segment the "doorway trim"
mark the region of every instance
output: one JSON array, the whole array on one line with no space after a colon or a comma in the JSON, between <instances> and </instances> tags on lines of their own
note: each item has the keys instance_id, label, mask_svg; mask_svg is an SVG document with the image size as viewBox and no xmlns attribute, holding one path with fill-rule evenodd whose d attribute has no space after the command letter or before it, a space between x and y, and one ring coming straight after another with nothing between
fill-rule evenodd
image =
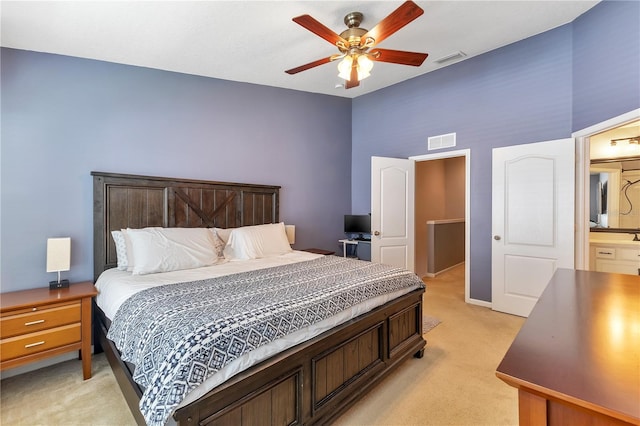
<instances>
[{"instance_id":1,"label":"doorway trim","mask_svg":"<svg viewBox=\"0 0 640 426\"><path fill-rule=\"evenodd\" d=\"M463 150L447 151L438 153L413 156L408 158L416 162L437 160L449 158L461 157L465 157L465 302L491 308L491 303L482 300L472 299L470 297L470 226L471 212L470 195L471 157L471 149L461 149Z\"/></svg>"},{"instance_id":2,"label":"doorway trim","mask_svg":"<svg viewBox=\"0 0 640 426\"><path fill-rule=\"evenodd\" d=\"M611 129L635 120L640 119L640 108L638 108L581 130L572 133L572 137L576 140L576 182L575 189L576 193L575 222L576 227L575 234L575 269L589 270L589 264L589 189L590 147L590 137L594 135Z\"/></svg>"}]
</instances>

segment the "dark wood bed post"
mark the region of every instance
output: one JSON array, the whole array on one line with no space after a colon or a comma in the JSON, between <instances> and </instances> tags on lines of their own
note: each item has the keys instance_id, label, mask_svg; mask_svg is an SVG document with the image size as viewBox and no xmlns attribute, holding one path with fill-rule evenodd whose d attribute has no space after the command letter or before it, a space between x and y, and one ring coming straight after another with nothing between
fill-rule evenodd
<instances>
[{"instance_id":1,"label":"dark wood bed post","mask_svg":"<svg viewBox=\"0 0 640 426\"><path fill-rule=\"evenodd\" d=\"M273 425L327 424L344 412L391 371L411 356L422 357L426 343L422 335L422 300L424 289L417 289L262 362L235 376L195 401L176 410L173 417L179 425L255 424L257 420ZM279 186L253 185L92 172L94 183L94 271L95 279L105 270L116 266L117 262L114 244L110 234L112 230L153 226L178 227L201 227L214 226L225 228L279 222ZM131 367L122 361L113 343L106 336L110 321L95 304L95 342L104 350L125 398L137 422L144 425L144 419L137 407L143 390L133 381Z\"/></svg>"}]
</instances>

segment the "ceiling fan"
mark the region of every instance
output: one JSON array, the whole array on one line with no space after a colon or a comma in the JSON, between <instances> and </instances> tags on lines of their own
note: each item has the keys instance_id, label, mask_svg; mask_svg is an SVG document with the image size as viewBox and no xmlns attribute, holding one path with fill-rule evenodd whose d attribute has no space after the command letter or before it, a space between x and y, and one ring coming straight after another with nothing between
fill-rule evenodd
<instances>
[{"instance_id":1,"label":"ceiling fan","mask_svg":"<svg viewBox=\"0 0 640 426\"><path fill-rule=\"evenodd\" d=\"M348 28L339 35L309 15L303 15L293 18L292 20L337 47L340 53L285 71L287 73L292 75L337 60L341 60L338 66L339 76L346 80L345 87L347 89L358 86L361 80L369 76L373 65L372 61L376 61L415 66L420 66L429 54L386 49L375 48L376 45L421 15L425 11L412 1L407 1L399 7L370 30L359 27L364 15L359 12L352 12L345 16L344 21Z\"/></svg>"}]
</instances>

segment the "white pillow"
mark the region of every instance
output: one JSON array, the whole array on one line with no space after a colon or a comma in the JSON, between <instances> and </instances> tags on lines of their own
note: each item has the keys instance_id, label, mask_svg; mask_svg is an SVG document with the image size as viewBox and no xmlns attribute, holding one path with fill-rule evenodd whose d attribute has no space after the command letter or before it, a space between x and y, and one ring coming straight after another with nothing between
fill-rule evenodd
<instances>
[{"instance_id":1,"label":"white pillow","mask_svg":"<svg viewBox=\"0 0 640 426\"><path fill-rule=\"evenodd\" d=\"M124 235L122 231L115 230L111 232L115 245L116 252L117 258L117 269L125 271L127 270L128 264L127 252L126 248L127 248Z\"/></svg>"},{"instance_id":2,"label":"white pillow","mask_svg":"<svg viewBox=\"0 0 640 426\"><path fill-rule=\"evenodd\" d=\"M125 271L132 272L135 264L133 250L130 238L128 232L129 228L125 229L121 229L121 230L125 243L126 262L125 260L126 267ZM149 227L143 229L161 229L163 228L157 227Z\"/></svg>"},{"instance_id":3,"label":"white pillow","mask_svg":"<svg viewBox=\"0 0 640 426\"><path fill-rule=\"evenodd\" d=\"M121 229L124 240L125 246L127 247L126 251L127 257L127 262L126 260L127 267L126 271L129 272L133 271L133 265L135 265L135 263L133 259L133 248L131 245L131 238L129 238L129 234L127 231L129 228L125 229ZM152 229L150 228L145 228L148 229Z\"/></svg>"},{"instance_id":4,"label":"white pillow","mask_svg":"<svg viewBox=\"0 0 640 426\"><path fill-rule=\"evenodd\" d=\"M293 251L292 250L286 235L284 223L249 226L243 227L233 229L229 236L224 252L225 258L230 259L253 259L279 255Z\"/></svg>"},{"instance_id":5,"label":"white pillow","mask_svg":"<svg viewBox=\"0 0 640 426\"><path fill-rule=\"evenodd\" d=\"M127 234L131 242L133 257L135 261L132 272L135 275L142 275L146 274L196 268L215 264L218 260L212 234L207 228L146 228L144 229L127 229Z\"/></svg>"}]
</instances>

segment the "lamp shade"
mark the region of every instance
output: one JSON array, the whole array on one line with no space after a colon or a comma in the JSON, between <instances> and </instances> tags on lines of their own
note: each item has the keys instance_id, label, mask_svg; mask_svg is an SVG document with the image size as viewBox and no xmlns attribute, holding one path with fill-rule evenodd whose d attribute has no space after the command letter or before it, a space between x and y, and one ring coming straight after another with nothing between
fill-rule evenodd
<instances>
[{"instance_id":1,"label":"lamp shade","mask_svg":"<svg viewBox=\"0 0 640 426\"><path fill-rule=\"evenodd\" d=\"M338 65L339 77L346 80L350 80L351 70L353 62L353 58L349 55L347 55L340 61Z\"/></svg>"},{"instance_id":2,"label":"lamp shade","mask_svg":"<svg viewBox=\"0 0 640 426\"><path fill-rule=\"evenodd\" d=\"M294 244L295 242L295 225L285 225L285 230L289 244Z\"/></svg>"},{"instance_id":3,"label":"lamp shade","mask_svg":"<svg viewBox=\"0 0 640 426\"><path fill-rule=\"evenodd\" d=\"M358 75L358 80L360 81L370 76L370 72L373 67L373 61L371 61L367 55L360 55L358 58L358 69L357 67Z\"/></svg>"},{"instance_id":4,"label":"lamp shade","mask_svg":"<svg viewBox=\"0 0 640 426\"><path fill-rule=\"evenodd\" d=\"M47 259L46 272L52 272L66 271L70 270L70 238L49 238L47 241Z\"/></svg>"}]
</instances>

